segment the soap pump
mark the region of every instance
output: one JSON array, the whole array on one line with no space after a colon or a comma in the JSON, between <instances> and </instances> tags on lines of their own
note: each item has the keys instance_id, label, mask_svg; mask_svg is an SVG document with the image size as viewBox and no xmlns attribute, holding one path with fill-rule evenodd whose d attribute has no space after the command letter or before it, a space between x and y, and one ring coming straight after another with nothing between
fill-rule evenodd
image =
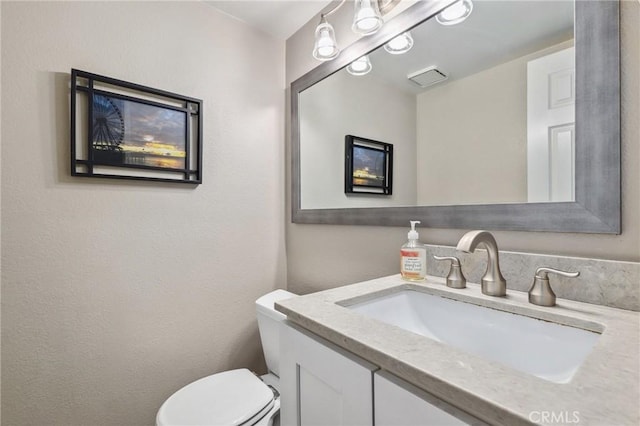
<instances>
[{"instance_id":1,"label":"soap pump","mask_svg":"<svg viewBox=\"0 0 640 426\"><path fill-rule=\"evenodd\" d=\"M420 221L410 221L411 228L408 234L408 240L401 248L401 275L404 280L411 281L423 281L426 276L426 250L423 244L418 241L419 235L415 228L416 224L420 224Z\"/></svg>"}]
</instances>

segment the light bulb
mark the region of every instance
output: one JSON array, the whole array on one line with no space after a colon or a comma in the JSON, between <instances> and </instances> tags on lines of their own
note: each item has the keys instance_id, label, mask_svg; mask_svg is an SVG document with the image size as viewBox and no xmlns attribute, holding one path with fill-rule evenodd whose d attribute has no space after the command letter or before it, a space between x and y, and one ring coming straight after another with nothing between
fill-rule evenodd
<instances>
[{"instance_id":1,"label":"light bulb","mask_svg":"<svg viewBox=\"0 0 640 426\"><path fill-rule=\"evenodd\" d=\"M437 22L443 25L454 25L463 22L471 13L473 9L473 4L471 0L460 0L445 9L439 13L436 17Z\"/></svg>"},{"instance_id":2,"label":"light bulb","mask_svg":"<svg viewBox=\"0 0 640 426\"><path fill-rule=\"evenodd\" d=\"M324 16L323 16L320 23L316 29L315 36L315 43L313 53L314 58L321 61L326 61L337 57L340 51L338 48L333 27L326 20Z\"/></svg>"},{"instance_id":3,"label":"light bulb","mask_svg":"<svg viewBox=\"0 0 640 426\"><path fill-rule=\"evenodd\" d=\"M412 48L413 44L413 39L409 31L399 35L388 42L384 45L384 49L388 52L392 54L402 54L408 52Z\"/></svg>"},{"instance_id":4,"label":"light bulb","mask_svg":"<svg viewBox=\"0 0 640 426\"><path fill-rule=\"evenodd\" d=\"M354 2L355 6L355 10L352 28L353 31L359 34L364 35L372 34L382 27L383 23L383 20L379 10L377 0L357 0Z\"/></svg>"},{"instance_id":5,"label":"light bulb","mask_svg":"<svg viewBox=\"0 0 640 426\"><path fill-rule=\"evenodd\" d=\"M351 63L346 69L351 74L357 76L361 76L366 74L371 71L372 67L368 55L364 55Z\"/></svg>"}]
</instances>

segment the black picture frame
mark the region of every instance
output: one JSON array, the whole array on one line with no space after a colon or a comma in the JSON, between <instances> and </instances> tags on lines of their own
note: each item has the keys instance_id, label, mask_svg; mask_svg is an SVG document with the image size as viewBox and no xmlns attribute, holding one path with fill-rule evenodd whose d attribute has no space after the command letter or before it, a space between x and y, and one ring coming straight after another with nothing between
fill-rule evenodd
<instances>
[{"instance_id":1,"label":"black picture frame","mask_svg":"<svg viewBox=\"0 0 640 426\"><path fill-rule=\"evenodd\" d=\"M351 135L345 135L345 194L367 194L388 196L392 194L393 156L393 145L391 144Z\"/></svg>"},{"instance_id":2,"label":"black picture frame","mask_svg":"<svg viewBox=\"0 0 640 426\"><path fill-rule=\"evenodd\" d=\"M202 100L79 70L71 69L71 176L184 183L195 185L202 183Z\"/></svg>"}]
</instances>

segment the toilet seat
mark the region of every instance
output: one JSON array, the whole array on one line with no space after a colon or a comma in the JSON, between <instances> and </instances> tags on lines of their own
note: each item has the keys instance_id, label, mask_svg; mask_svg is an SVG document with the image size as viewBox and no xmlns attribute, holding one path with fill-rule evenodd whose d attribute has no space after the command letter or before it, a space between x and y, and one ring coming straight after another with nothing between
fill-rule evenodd
<instances>
[{"instance_id":1,"label":"toilet seat","mask_svg":"<svg viewBox=\"0 0 640 426\"><path fill-rule=\"evenodd\" d=\"M239 369L227 371L202 378L183 387L166 400L158 412L156 422L157 426L182 425L223 425L242 426L254 425L275 409L279 408L279 403L270 387L263 382L247 369Z\"/></svg>"}]
</instances>

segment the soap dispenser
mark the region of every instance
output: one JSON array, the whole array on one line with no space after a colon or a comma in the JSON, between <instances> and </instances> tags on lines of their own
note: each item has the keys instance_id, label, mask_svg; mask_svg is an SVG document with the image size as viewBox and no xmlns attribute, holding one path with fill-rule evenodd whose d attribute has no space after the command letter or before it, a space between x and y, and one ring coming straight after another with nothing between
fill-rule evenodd
<instances>
[{"instance_id":1,"label":"soap dispenser","mask_svg":"<svg viewBox=\"0 0 640 426\"><path fill-rule=\"evenodd\" d=\"M420 221L410 221L411 229L408 233L408 240L401 248L401 275L404 280L411 281L423 281L426 276L426 250L423 244L418 241L419 235L415 228L415 224L420 224Z\"/></svg>"}]
</instances>

